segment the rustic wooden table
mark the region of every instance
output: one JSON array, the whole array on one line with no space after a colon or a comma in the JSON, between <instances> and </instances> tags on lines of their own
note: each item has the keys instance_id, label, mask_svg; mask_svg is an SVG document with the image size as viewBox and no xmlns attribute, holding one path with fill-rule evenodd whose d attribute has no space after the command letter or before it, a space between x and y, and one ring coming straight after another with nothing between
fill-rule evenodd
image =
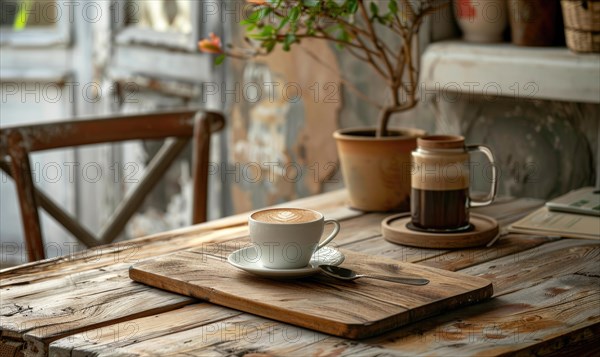
<instances>
[{"instance_id":1,"label":"rustic wooden table","mask_svg":"<svg viewBox=\"0 0 600 357\"><path fill-rule=\"evenodd\" d=\"M351 341L288 325L156 289L131 281L127 270L133 263L159 255L203 245L212 245L247 236L246 215L234 216L200 225L136 240L97 248L68 257L56 258L0 271L1 285L1 356L36 355L241 355L323 356L340 355L500 355L519 351L525 354L548 354L568 352L591 355L600 353L600 243L596 241L510 234L502 236L493 247L450 251L412 248L389 243L380 236L380 222L387 214L357 212L347 208L345 192L338 191L288 203L294 206L318 209L328 217L342 220L342 230L336 241L342 248L488 278L494 285L494 298L478 304L451 311L367 340ZM503 227L541 205L541 200L505 199L476 211L497 218Z\"/></svg>"}]
</instances>

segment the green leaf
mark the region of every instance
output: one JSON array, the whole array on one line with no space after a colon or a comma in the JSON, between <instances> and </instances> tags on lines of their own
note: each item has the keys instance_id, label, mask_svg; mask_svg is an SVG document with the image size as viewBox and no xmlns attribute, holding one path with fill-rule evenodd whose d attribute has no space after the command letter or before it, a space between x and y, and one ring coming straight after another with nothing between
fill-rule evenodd
<instances>
[{"instance_id":1,"label":"green leaf","mask_svg":"<svg viewBox=\"0 0 600 357\"><path fill-rule=\"evenodd\" d=\"M341 41L347 42L350 42L350 35L347 31L343 30L339 32L338 39Z\"/></svg>"},{"instance_id":2,"label":"green leaf","mask_svg":"<svg viewBox=\"0 0 600 357\"><path fill-rule=\"evenodd\" d=\"M226 57L226 55L224 54L222 54L217 57L216 57L215 61L215 65L221 65L224 61Z\"/></svg>"},{"instance_id":3,"label":"green leaf","mask_svg":"<svg viewBox=\"0 0 600 357\"><path fill-rule=\"evenodd\" d=\"M266 7L259 10L258 20L262 20L268 16L273 10L273 9L269 7Z\"/></svg>"},{"instance_id":4,"label":"green leaf","mask_svg":"<svg viewBox=\"0 0 600 357\"><path fill-rule=\"evenodd\" d=\"M283 18L283 19L279 25L277 29L280 30L290 21L290 18L288 17L287 17Z\"/></svg>"},{"instance_id":5,"label":"green leaf","mask_svg":"<svg viewBox=\"0 0 600 357\"><path fill-rule=\"evenodd\" d=\"M260 33L260 35L268 38L271 37L275 33L275 29L270 25L265 25L262 29Z\"/></svg>"},{"instance_id":6,"label":"green leaf","mask_svg":"<svg viewBox=\"0 0 600 357\"><path fill-rule=\"evenodd\" d=\"M358 0L348 0L346 4L347 8L347 11L351 14L355 14L358 9Z\"/></svg>"},{"instance_id":7,"label":"green leaf","mask_svg":"<svg viewBox=\"0 0 600 357\"><path fill-rule=\"evenodd\" d=\"M250 14L248 14L247 18L244 18L241 22L242 26L243 25L247 23L256 23L260 20L261 12L263 10L260 9L252 11Z\"/></svg>"},{"instance_id":8,"label":"green leaf","mask_svg":"<svg viewBox=\"0 0 600 357\"><path fill-rule=\"evenodd\" d=\"M293 7L291 11L289 17L290 20L294 22L296 22L300 16L301 10L299 7Z\"/></svg>"},{"instance_id":9,"label":"green leaf","mask_svg":"<svg viewBox=\"0 0 600 357\"><path fill-rule=\"evenodd\" d=\"M274 49L276 45L276 41L274 40L270 40L262 43L262 47L264 47L267 51L269 53Z\"/></svg>"},{"instance_id":10,"label":"green leaf","mask_svg":"<svg viewBox=\"0 0 600 357\"><path fill-rule=\"evenodd\" d=\"M378 13L379 10L377 5L373 2L371 2L370 5L370 9L373 16L373 17L377 17Z\"/></svg>"},{"instance_id":11,"label":"green leaf","mask_svg":"<svg viewBox=\"0 0 600 357\"><path fill-rule=\"evenodd\" d=\"M293 34L287 34L285 38L283 43L283 47L284 51L289 51L291 46L295 41L296 43L296 36Z\"/></svg>"},{"instance_id":12,"label":"green leaf","mask_svg":"<svg viewBox=\"0 0 600 357\"><path fill-rule=\"evenodd\" d=\"M388 8L389 10L392 14L396 14L398 11L398 6L396 0L389 0L388 4Z\"/></svg>"}]
</instances>

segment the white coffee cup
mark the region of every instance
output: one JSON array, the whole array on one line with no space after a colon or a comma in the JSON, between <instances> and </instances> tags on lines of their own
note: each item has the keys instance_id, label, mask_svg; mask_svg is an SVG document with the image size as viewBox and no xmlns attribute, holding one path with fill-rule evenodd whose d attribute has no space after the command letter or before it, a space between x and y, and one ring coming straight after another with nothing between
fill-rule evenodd
<instances>
[{"instance_id":1,"label":"white coffee cup","mask_svg":"<svg viewBox=\"0 0 600 357\"><path fill-rule=\"evenodd\" d=\"M296 208L273 208L254 212L250 215L249 220L250 237L260 258L262 265L267 268L280 269L294 269L307 267L313 254L333 240L340 230L340 224L335 220L325 220L321 213L313 210ZM324 226L330 223L334 225L332 233L326 238L320 242L324 230Z\"/></svg>"}]
</instances>

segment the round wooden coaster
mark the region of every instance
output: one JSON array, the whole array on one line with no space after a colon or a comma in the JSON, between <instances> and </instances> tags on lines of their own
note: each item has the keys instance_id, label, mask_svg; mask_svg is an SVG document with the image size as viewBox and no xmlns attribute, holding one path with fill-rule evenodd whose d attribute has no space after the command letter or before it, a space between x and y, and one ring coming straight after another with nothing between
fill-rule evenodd
<instances>
[{"instance_id":1,"label":"round wooden coaster","mask_svg":"<svg viewBox=\"0 0 600 357\"><path fill-rule=\"evenodd\" d=\"M415 247L445 249L473 247L483 245L495 238L499 230L497 221L490 217L478 214L470 213L470 222L474 227L472 231L457 233L434 233L414 231L407 228L406 225L411 219L410 213L402 213L385 218L382 222L382 232L385 239L391 242Z\"/></svg>"}]
</instances>

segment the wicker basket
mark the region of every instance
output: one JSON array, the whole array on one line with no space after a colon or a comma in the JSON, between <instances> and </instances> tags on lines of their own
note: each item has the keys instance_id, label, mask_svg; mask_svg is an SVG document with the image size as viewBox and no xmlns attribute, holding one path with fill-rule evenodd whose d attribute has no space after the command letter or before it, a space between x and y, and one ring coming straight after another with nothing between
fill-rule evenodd
<instances>
[{"instance_id":1,"label":"wicker basket","mask_svg":"<svg viewBox=\"0 0 600 357\"><path fill-rule=\"evenodd\" d=\"M591 52L600 53L600 0L561 0L565 27L565 33L567 45L570 49L576 52Z\"/></svg>"}]
</instances>

